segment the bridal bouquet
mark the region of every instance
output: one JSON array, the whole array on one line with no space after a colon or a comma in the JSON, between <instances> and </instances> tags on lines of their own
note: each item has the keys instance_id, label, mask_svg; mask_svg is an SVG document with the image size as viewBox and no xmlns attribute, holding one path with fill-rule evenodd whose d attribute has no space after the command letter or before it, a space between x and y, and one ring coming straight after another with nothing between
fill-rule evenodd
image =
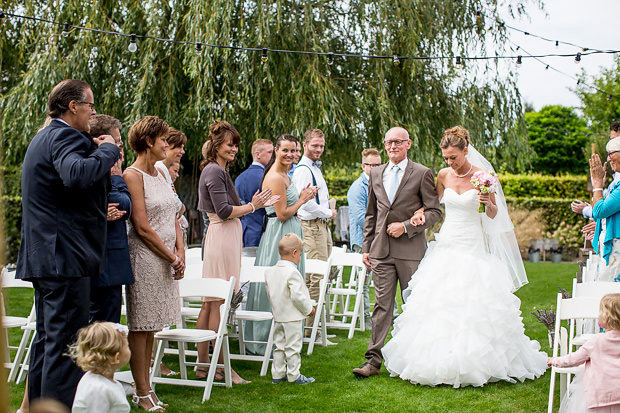
<instances>
[{"instance_id":1,"label":"bridal bouquet","mask_svg":"<svg viewBox=\"0 0 620 413\"><path fill-rule=\"evenodd\" d=\"M474 187L484 194L495 193L497 189L499 184L499 180L496 174L492 171L476 171L473 175L470 181ZM480 203L478 208L478 212L485 212L485 204Z\"/></svg>"}]
</instances>

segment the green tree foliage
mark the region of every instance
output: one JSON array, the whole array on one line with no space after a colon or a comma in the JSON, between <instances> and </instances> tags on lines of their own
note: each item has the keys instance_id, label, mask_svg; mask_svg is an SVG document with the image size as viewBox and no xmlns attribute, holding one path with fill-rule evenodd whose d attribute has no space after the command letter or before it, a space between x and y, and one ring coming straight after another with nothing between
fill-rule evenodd
<instances>
[{"instance_id":1,"label":"green tree foliage","mask_svg":"<svg viewBox=\"0 0 620 413\"><path fill-rule=\"evenodd\" d=\"M589 139L587 135L585 120L580 117L573 108L556 105L544 106L539 112L528 112L524 115L527 126L528 138L530 144L535 153L532 161L533 169L538 172L554 174L563 173L584 173L588 171L588 166L585 155Z\"/></svg>"},{"instance_id":2,"label":"green tree foliage","mask_svg":"<svg viewBox=\"0 0 620 413\"><path fill-rule=\"evenodd\" d=\"M620 121L620 56L616 56L613 67L608 69L603 69L600 75L589 79L585 72L581 73L580 77L581 81L574 91L582 101L582 108L584 116L591 124L593 130L608 137L610 124L615 121ZM597 87L598 90L587 86L586 84L591 84Z\"/></svg>"}]
</instances>

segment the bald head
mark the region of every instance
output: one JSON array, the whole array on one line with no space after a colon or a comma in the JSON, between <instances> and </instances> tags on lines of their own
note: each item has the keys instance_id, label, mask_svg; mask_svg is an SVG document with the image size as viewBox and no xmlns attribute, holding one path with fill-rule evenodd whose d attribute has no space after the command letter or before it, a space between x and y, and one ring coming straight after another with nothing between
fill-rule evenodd
<instances>
[{"instance_id":1,"label":"bald head","mask_svg":"<svg viewBox=\"0 0 620 413\"><path fill-rule=\"evenodd\" d=\"M282 259L290 257L292 253L296 250L300 255L303 248L303 242L300 237L293 233L286 233L281 239L278 244L279 253Z\"/></svg>"},{"instance_id":2,"label":"bald head","mask_svg":"<svg viewBox=\"0 0 620 413\"><path fill-rule=\"evenodd\" d=\"M385 140L397 139L401 140L405 139L407 140L409 139L409 135L406 129L405 129L401 127L393 127L387 131L385 135Z\"/></svg>"}]
</instances>

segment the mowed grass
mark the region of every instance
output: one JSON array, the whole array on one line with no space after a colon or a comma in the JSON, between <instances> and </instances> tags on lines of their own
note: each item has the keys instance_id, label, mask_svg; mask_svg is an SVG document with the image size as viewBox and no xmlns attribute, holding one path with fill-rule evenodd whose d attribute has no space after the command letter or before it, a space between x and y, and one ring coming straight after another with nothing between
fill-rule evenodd
<instances>
[{"instance_id":1,"label":"mowed grass","mask_svg":"<svg viewBox=\"0 0 620 413\"><path fill-rule=\"evenodd\" d=\"M541 378L515 384L503 382L489 384L481 388L466 388L454 389L448 386L428 387L416 386L397 378L391 378L384 368L380 375L365 380L355 379L350 370L361 364L371 332L357 332L352 340L348 340L344 331L332 330L337 337L331 340L339 344L325 348L317 346L311 356L302 355L302 374L317 378L315 383L303 386L285 383L277 385L271 384L271 375L259 377L259 363L233 361L233 368L248 380L252 380L251 384L234 386L230 389L214 387L210 400L204 404L200 404L202 389L178 386L158 385L157 392L161 399L170 404L168 412L220 411L233 412L295 411L350 412L382 411L393 412L540 412L546 410L549 385L549 371ZM570 290L577 268L577 264L525 263L530 283L518 291L526 334L541 343L542 349L549 352L546 328L529 313L537 309L555 307L558 287ZM20 289L7 294L8 314L27 315L32 302L32 291ZM15 411L20 405L25 385L9 384L9 410ZM174 370L178 365L173 356L167 356L166 364ZM11 343L18 343L20 333L15 329L10 334ZM236 343L232 342L230 347L237 348Z\"/></svg>"}]
</instances>

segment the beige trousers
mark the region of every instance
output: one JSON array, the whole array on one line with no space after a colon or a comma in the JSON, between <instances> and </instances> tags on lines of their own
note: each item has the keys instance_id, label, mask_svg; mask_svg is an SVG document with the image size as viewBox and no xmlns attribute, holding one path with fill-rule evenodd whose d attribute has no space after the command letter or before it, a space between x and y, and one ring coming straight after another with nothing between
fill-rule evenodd
<instances>
[{"instance_id":1,"label":"beige trousers","mask_svg":"<svg viewBox=\"0 0 620 413\"><path fill-rule=\"evenodd\" d=\"M303 236L304 248L307 259L317 259L327 261L331 253L333 243L330 230L327 222L318 218L313 220L301 220ZM310 298L318 302L320 290L320 281L325 274L306 273L306 282L309 292ZM306 321L306 326L313 327L314 317L308 317Z\"/></svg>"},{"instance_id":2,"label":"beige trousers","mask_svg":"<svg viewBox=\"0 0 620 413\"><path fill-rule=\"evenodd\" d=\"M274 344L272 368L272 379L281 379L286 377L289 382L293 382L299 377L300 373L301 358L300 354L303 342L302 335L302 320L297 321L285 322L282 323L278 322L274 322Z\"/></svg>"}]
</instances>

